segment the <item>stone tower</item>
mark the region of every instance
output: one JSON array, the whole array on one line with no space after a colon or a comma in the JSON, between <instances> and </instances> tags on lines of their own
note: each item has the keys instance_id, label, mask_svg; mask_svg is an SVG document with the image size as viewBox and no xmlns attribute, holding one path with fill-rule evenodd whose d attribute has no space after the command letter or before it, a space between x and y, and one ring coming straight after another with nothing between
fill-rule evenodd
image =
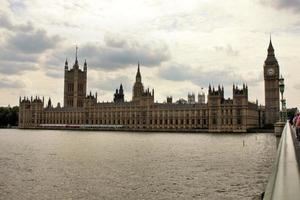
<instances>
[{"instance_id":1,"label":"stone tower","mask_svg":"<svg viewBox=\"0 0 300 200\"><path fill-rule=\"evenodd\" d=\"M213 131L214 132L219 132L221 129L222 122L221 121L222 117L221 116L221 105L224 100L224 87L219 85L217 89L216 89L210 85L209 84L208 97L208 101L207 103L208 107L209 125L209 129Z\"/></svg>"},{"instance_id":2,"label":"stone tower","mask_svg":"<svg viewBox=\"0 0 300 200\"><path fill-rule=\"evenodd\" d=\"M279 65L276 58L274 53L274 49L272 44L271 37L268 49L268 54L264 64L264 72L265 94L265 122L266 126L273 126L279 119L279 108L280 104L279 97Z\"/></svg>"},{"instance_id":3,"label":"stone tower","mask_svg":"<svg viewBox=\"0 0 300 200\"><path fill-rule=\"evenodd\" d=\"M140 65L138 62L138 67L136 76L136 80L134 84L133 91L133 95L132 100L135 101L139 99L143 94L144 90L144 87L142 83L142 80L140 72Z\"/></svg>"},{"instance_id":4,"label":"stone tower","mask_svg":"<svg viewBox=\"0 0 300 200\"><path fill-rule=\"evenodd\" d=\"M87 64L85 60L84 65L83 70L82 71L79 67L77 55L78 48L76 46L76 51L75 62L72 69L68 70L68 63L67 59L65 63L64 82L64 107L83 107L84 101L86 95L87 79Z\"/></svg>"},{"instance_id":5,"label":"stone tower","mask_svg":"<svg viewBox=\"0 0 300 200\"><path fill-rule=\"evenodd\" d=\"M234 130L245 129L247 129L247 115L250 114L247 110L248 106L248 86L245 84L243 84L243 86L240 90L237 85L233 85L233 104L234 108L232 111L232 117L233 121L232 125Z\"/></svg>"}]
</instances>

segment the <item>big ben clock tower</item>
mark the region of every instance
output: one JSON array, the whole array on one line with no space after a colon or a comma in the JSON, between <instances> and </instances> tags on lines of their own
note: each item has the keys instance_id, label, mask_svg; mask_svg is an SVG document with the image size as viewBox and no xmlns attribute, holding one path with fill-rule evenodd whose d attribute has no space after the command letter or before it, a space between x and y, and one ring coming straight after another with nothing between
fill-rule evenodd
<instances>
[{"instance_id":1,"label":"big ben clock tower","mask_svg":"<svg viewBox=\"0 0 300 200\"><path fill-rule=\"evenodd\" d=\"M279 65L275 56L274 51L274 50L271 39L270 40L270 41L268 49L268 54L264 64L264 72L265 94L265 122L266 126L273 126L279 119L279 109L280 105L279 96Z\"/></svg>"}]
</instances>

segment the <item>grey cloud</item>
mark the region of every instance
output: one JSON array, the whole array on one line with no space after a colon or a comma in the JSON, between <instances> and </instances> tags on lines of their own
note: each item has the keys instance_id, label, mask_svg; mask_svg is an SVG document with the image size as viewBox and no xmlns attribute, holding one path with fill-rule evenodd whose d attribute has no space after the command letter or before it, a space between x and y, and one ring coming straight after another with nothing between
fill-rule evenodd
<instances>
[{"instance_id":1,"label":"grey cloud","mask_svg":"<svg viewBox=\"0 0 300 200\"><path fill-rule=\"evenodd\" d=\"M161 63L170 59L170 53L169 49L167 45L163 43L151 43L147 44L138 42L139 41L122 39L115 37L106 37L104 40L104 44L86 44L79 46L79 60L82 64L86 58L89 67L93 69L97 69L109 71L128 67L132 65L136 65L139 60L144 66L148 67L152 67L160 65ZM66 57L73 59L69 59L69 65L72 65L74 62L74 56L75 48L73 47L65 51L57 52L53 56L48 58L48 64L55 68L63 66Z\"/></svg>"},{"instance_id":2,"label":"grey cloud","mask_svg":"<svg viewBox=\"0 0 300 200\"><path fill-rule=\"evenodd\" d=\"M5 15L2 14L0 17L0 28L4 28L10 31L20 31L25 32L32 31L34 28L32 24L33 23L28 22L25 24L13 24L9 18Z\"/></svg>"},{"instance_id":3,"label":"grey cloud","mask_svg":"<svg viewBox=\"0 0 300 200\"><path fill-rule=\"evenodd\" d=\"M298 0L260 0L261 3L265 5L270 5L276 8L277 9L289 9L297 11L300 11L300 1Z\"/></svg>"},{"instance_id":4,"label":"grey cloud","mask_svg":"<svg viewBox=\"0 0 300 200\"><path fill-rule=\"evenodd\" d=\"M168 47L164 44L141 44L136 41L128 41L126 42L122 40L110 39L111 40L105 40L105 46L98 46L90 44L86 45L82 47L80 52L82 56L87 58L89 62L92 67L110 70L128 66L131 65L136 64L138 60L145 66L151 67L159 65L170 58L170 53Z\"/></svg>"},{"instance_id":5,"label":"grey cloud","mask_svg":"<svg viewBox=\"0 0 300 200\"><path fill-rule=\"evenodd\" d=\"M38 60L38 55L34 54L26 54L21 52L19 53L13 52L13 50L8 48L2 48L2 51L0 51L0 61L4 61L21 62L29 62L31 63L36 62L37 58Z\"/></svg>"},{"instance_id":6,"label":"grey cloud","mask_svg":"<svg viewBox=\"0 0 300 200\"><path fill-rule=\"evenodd\" d=\"M4 15L0 15L0 27L5 29L9 31L5 36L4 42L0 46L1 49L0 54L0 73L5 74L20 74L26 71L39 69L37 63L40 57L41 57L45 50L49 49L54 48L61 42L61 38L57 36L50 36L43 30L36 30L30 23L24 24L17 24L12 23L10 19Z\"/></svg>"},{"instance_id":7,"label":"grey cloud","mask_svg":"<svg viewBox=\"0 0 300 200\"><path fill-rule=\"evenodd\" d=\"M46 50L49 49L54 48L60 41L61 40L59 36L48 36L45 30L39 30L31 33L20 32L10 38L9 38L8 42L9 46L10 46L16 50L18 50L25 53L41 53Z\"/></svg>"},{"instance_id":8,"label":"grey cloud","mask_svg":"<svg viewBox=\"0 0 300 200\"><path fill-rule=\"evenodd\" d=\"M226 47L222 46L216 46L214 47L215 51L220 52L224 52L226 55L231 56L237 56L239 52L237 50L233 50L232 46L228 44Z\"/></svg>"},{"instance_id":9,"label":"grey cloud","mask_svg":"<svg viewBox=\"0 0 300 200\"><path fill-rule=\"evenodd\" d=\"M163 79L174 81L190 81L193 83L202 87L206 87L210 84L223 84L227 86L235 82L238 83L247 83L253 86L255 86L262 80L257 77L252 75L251 77L245 78L238 74L232 69L229 68L225 69L204 71L200 69L202 68L195 69L188 66L184 66L179 64L173 64L164 67L160 69L159 73L160 77L165 78Z\"/></svg>"},{"instance_id":10,"label":"grey cloud","mask_svg":"<svg viewBox=\"0 0 300 200\"><path fill-rule=\"evenodd\" d=\"M25 5L23 0L9 0L9 5L10 9L14 12L19 12L25 9L26 7L26 5Z\"/></svg>"},{"instance_id":11,"label":"grey cloud","mask_svg":"<svg viewBox=\"0 0 300 200\"><path fill-rule=\"evenodd\" d=\"M31 70L35 70L38 68L37 63L39 58L45 50L56 47L57 42L56 37L48 37L44 31L36 31L32 32L26 33L20 32L15 34L17 35L10 36L3 45L0 45L1 50L0 53L0 72L3 74L19 74L25 71Z\"/></svg>"},{"instance_id":12,"label":"grey cloud","mask_svg":"<svg viewBox=\"0 0 300 200\"><path fill-rule=\"evenodd\" d=\"M37 69L38 68L36 64L29 62L7 61L0 61L0 73L10 75L16 74L20 74L24 72L25 71L32 71Z\"/></svg>"},{"instance_id":13,"label":"grey cloud","mask_svg":"<svg viewBox=\"0 0 300 200\"><path fill-rule=\"evenodd\" d=\"M127 46L127 41L124 39L113 37L109 35L106 34L104 38L104 41L106 45L110 47L114 47L118 48Z\"/></svg>"},{"instance_id":14,"label":"grey cloud","mask_svg":"<svg viewBox=\"0 0 300 200\"><path fill-rule=\"evenodd\" d=\"M58 71L54 70L49 70L45 72L46 76L54 78L58 78L59 79L63 78L63 74L64 75L62 70Z\"/></svg>"},{"instance_id":15,"label":"grey cloud","mask_svg":"<svg viewBox=\"0 0 300 200\"><path fill-rule=\"evenodd\" d=\"M25 87L25 83L23 81L17 80L10 80L6 78L1 78L0 81L0 88L5 88L3 89L10 88L23 88Z\"/></svg>"},{"instance_id":16,"label":"grey cloud","mask_svg":"<svg viewBox=\"0 0 300 200\"><path fill-rule=\"evenodd\" d=\"M194 71L190 69L191 68L180 64L174 63L172 63L172 64L166 67L162 68L161 69L159 73L160 73L160 76L168 80L177 81L182 81L190 79L192 77L196 76L196 74L193 74Z\"/></svg>"},{"instance_id":17,"label":"grey cloud","mask_svg":"<svg viewBox=\"0 0 300 200\"><path fill-rule=\"evenodd\" d=\"M121 75L120 76L112 77L108 77L106 76L100 79L97 79L93 78L89 80L89 85L91 88L103 90L109 91L113 91L118 88L119 88L120 84L122 84L124 89L124 91L127 91L129 87L133 84L127 76Z\"/></svg>"}]
</instances>

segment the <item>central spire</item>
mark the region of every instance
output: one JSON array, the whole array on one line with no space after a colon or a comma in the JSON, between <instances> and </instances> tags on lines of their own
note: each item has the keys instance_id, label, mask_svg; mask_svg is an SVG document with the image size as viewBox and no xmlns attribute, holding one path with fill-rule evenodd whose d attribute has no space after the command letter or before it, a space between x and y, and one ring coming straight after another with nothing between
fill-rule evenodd
<instances>
[{"instance_id":1,"label":"central spire","mask_svg":"<svg viewBox=\"0 0 300 200\"><path fill-rule=\"evenodd\" d=\"M274 47L273 49L271 34L270 36L270 40L268 50L268 55L269 55L273 56L274 54Z\"/></svg>"},{"instance_id":2,"label":"central spire","mask_svg":"<svg viewBox=\"0 0 300 200\"><path fill-rule=\"evenodd\" d=\"M76 60L78 63L78 58L77 60L78 56L78 46L76 44L76 53L75 58L76 56Z\"/></svg>"},{"instance_id":3,"label":"central spire","mask_svg":"<svg viewBox=\"0 0 300 200\"><path fill-rule=\"evenodd\" d=\"M75 58L75 63L73 67L75 69L79 69L78 58L78 47L76 44Z\"/></svg>"},{"instance_id":4,"label":"central spire","mask_svg":"<svg viewBox=\"0 0 300 200\"><path fill-rule=\"evenodd\" d=\"M141 82L141 78L140 69L140 64L138 60L138 67L136 76L136 80L137 82Z\"/></svg>"}]
</instances>

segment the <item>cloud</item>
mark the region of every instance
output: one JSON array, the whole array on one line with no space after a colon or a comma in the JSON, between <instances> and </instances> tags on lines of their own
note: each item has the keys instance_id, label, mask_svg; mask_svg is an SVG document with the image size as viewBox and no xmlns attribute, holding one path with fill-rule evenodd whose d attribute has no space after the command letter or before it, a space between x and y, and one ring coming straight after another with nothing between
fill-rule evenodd
<instances>
[{"instance_id":1,"label":"cloud","mask_svg":"<svg viewBox=\"0 0 300 200\"><path fill-rule=\"evenodd\" d=\"M110 37L106 37L104 41L104 45L85 44L81 49L80 54L84 57L86 57L90 65L94 68L100 68L106 70L111 70L126 67L130 65L135 65L139 60L144 66L151 67L158 66L163 62L168 60L170 57L170 53L167 45L162 43L157 43L143 44L140 42L132 40L126 40L118 38Z\"/></svg>"},{"instance_id":2,"label":"cloud","mask_svg":"<svg viewBox=\"0 0 300 200\"><path fill-rule=\"evenodd\" d=\"M37 30L37 31L29 32L31 33L20 32L9 38L7 42L7 47L11 47L15 50L25 53L30 53L28 54L35 53L41 53L48 49L54 48L60 41L61 40L59 36L48 36L45 30Z\"/></svg>"},{"instance_id":3,"label":"cloud","mask_svg":"<svg viewBox=\"0 0 300 200\"><path fill-rule=\"evenodd\" d=\"M128 77L124 75L111 76L110 77L109 74L101 76L103 78L91 78L88 80L90 88L95 89L97 89L109 91L111 92L118 88L119 88L120 84L122 84L124 89L125 90L129 89L126 87L131 87L133 84Z\"/></svg>"},{"instance_id":4,"label":"cloud","mask_svg":"<svg viewBox=\"0 0 300 200\"><path fill-rule=\"evenodd\" d=\"M9 1L9 6L12 11L15 12L19 12L25 9L26 7L26 5L25 5L23 0L9 0L8 3Z\"/></svg>"},{"instance_id":5,"label":"cloud","mask_svg":"<svg viewBox=\"0 0 300 200\"><path fill-rule=\"evenodd\" d=\"M12 22L6 15L2 14L1 16L0 14L0 28L5 29L7 29L9 31L20 31L25 32L32 31L34 28L32 24L33 23L28 22L25 24L13 24Z\"/></svg>"},{"instance_id":6,"label":"cloud","mask_svg":"<svg viewBox=\"0 0 300 200\"><path fill-rule=\"evenodd\" d=\"M253 86L257 85L262 80L259 75L255 74L244 74L244 76L235 72L235 70L229 67L224 69L201 70L201 67L196 69L189 66L178 64L171 64L160 68L159 73L160 77L168 80L181 82L179 81L190 81L195 84L202 87L206 87L210 84L218 84L231 85L234 83L247 83Z\"/></svg>"},{"instance_id":7,"label":"cloud","mask_svg":"<svg viewBox=\"0 0 300 200\"><path fill-rule=\"evenodd\" d=\"M139 60L144 66L149 67L153 67L161 65L161 63L166 61L170 59L170 52L168 46L162 42L154 42L144 43L134 40L129 39L125 39L113 36L105 36L103 44L97 43L87 43L79 47L79 61L81 57L87 60L88 66L93 69L97 69L109 71L115 70L128 67L132 65L136 65ZM73 47L68 49L65 51L60 51L56 52L53 56L48 58L48 62L47 64L53 67L62 66L64 62L65 57L74 58L74 54L75 48ZM74 61L70 61L69 65L74 63ZM82 58L82 64L84 62Z\"/></svg>"},{"instance_id":8,"label":"cloud","mask_svg":"<svg viewBox=\"0 0 300 200\"><path fill-rule=\"evenodd\" d=\"M0 73L5 74L20 74L25 71L32 70L37 70L39 66L39 59L45 54L43 54L46 50L53 49L60 43L62 39L58 35L53 36L49 36L45 30L36 30L31 23L23 24L15 24L5 15L0 15L0 25L2 29L7 30L3 34L3 41L0 45L1 50L0 53Z\"/></svg>"},{"instance_id":9,"label":"cloud","mask_svg":"<svg viewBox=\"0 0 300 200\"><path fill-rule=\"evenodd\" d=\"M36 62L38 58L38 55L36 54L29 54L21 52L17 52L10 48L8 43L6 43L6 45L0 46L2 50L0 52L0 62L6 61L7 62L22 62L27 63L25 62L31 63Z\"/></svg>"},{"instance_id":10,"label":"cloud","mask_svg":"<svg viewBox=\"0 0 300 200\"><path fill-rule=\"evenodd\" d=\"M23 88L25 87L25 83L23 81L19 80L13 80L5 78L1 78L0 81L0 88L6 89L7 88Z\"/></svg>"},{"instance_id":11,"label":"cloud","mask_svg":"<svg viewBox=\"0 0 300 200\"><path fill-rule=\"evenodd\" d=\"M55 70L49 70L45 72L46 76L53 78L55 78L62 79L64 75L63 70L63 69L59 71Z\"/></svg>"},{"instance_id":12,"label":"cloud","mask_svg":"<svg viewBox=\"0 0 300 200\"><path fill-rule=\"evenodd\" d=\"M215 51L219 52L223 52L228 56L237 56L239 52L237 50L233 50L232 46L228 44L226 47L220 46L216 46L214 47Z\"/></svg>"},{"instance_id":13,"label":"cloud","mask_svg":"<svg viewBox=\"0 0 300 200\"><path fill-rule=\"evenodd\" d=\"M300 11L300 1L298 0L260 0L262 4L266 5L270 5L276 8L277 9L289 9L297 11Z\"/></svg>"},{"instance_id":14,"label":"cloud","mask_svg":"<svg viewBox=\"0 0 300 200\"><path fill-rule=\"evenodd\" d=\"M37 64L29 62L25 62L19 61L21 62L15 61L0 61L0 73L8 75L18 74L22 74L25 71L30 71L37 70L38 68Z\"/></svg>"}]
</instances>

